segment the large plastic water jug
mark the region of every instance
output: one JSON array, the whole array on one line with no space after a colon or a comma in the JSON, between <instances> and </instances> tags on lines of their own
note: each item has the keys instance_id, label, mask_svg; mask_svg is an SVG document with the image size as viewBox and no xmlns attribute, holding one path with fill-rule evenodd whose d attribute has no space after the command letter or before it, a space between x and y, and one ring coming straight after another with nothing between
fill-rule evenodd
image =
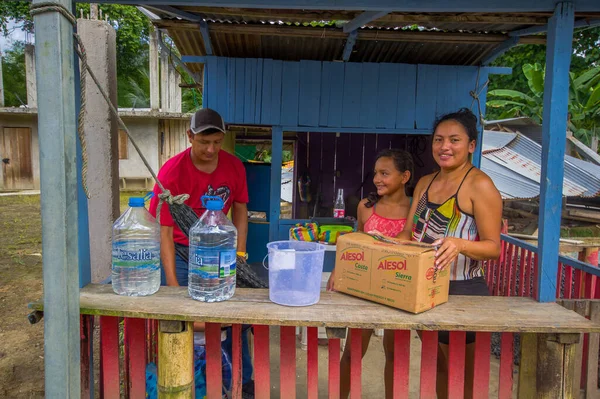
<instances>
[{"instance_id":1,"label":"large plastic water jug","mask_svg":"<svg viewBox=\"0 0 600 399\"><path fill-rule=\"evenodd\" d=\"M268 252L269 282L269 296L271 301L281 305L292 306L306 306L318 303L320 296L320 289L323 269L325 246L314 242L290 241L278 241L267 244Z\"/></svg>"}]
</instances>

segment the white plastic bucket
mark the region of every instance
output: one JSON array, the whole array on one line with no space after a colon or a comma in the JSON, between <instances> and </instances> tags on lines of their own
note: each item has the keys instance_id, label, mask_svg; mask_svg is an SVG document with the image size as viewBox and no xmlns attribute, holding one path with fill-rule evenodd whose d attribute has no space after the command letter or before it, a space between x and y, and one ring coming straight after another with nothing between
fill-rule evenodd
<instances>
[{"instance_id":1,"label":"white plastic bucket","mask_svg":"<svg viewBox=\"0 0 600 399\"><path fill-rule=\"evenodd\" d=\"M295 241L290 240L267 243L268 253L269 277L269 296L271 301L281 305L290 306L306 306L318 303L320 296L320 290L324 259L325 247L321 244L311 242Z\"/></svg>"}]
</instances>

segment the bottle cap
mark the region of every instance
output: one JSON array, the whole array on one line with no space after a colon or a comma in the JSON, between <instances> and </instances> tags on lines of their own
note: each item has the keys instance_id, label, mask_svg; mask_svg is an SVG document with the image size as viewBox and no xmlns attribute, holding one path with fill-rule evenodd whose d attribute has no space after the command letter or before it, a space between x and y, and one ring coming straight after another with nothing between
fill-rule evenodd
<instances>
[{"instance_id":1,"label":"bottle cap","mask_svg":"<svg viewBox=\"0 0 600 399\"><path fill-rule=\"evenodd\" d=\"M145 202L143 197L130 197L128 203L129 206L132 207L144 207Z\"/></svg>"},{"instance_id":2,"label":"bottle cap","mask_svg":"<svg viewBox=\"0 0 600 399\"><path fill-rule=\"evenodd\" d=\"M223 209L224 205L224 203L221 197L217 196L203 196L201 197L202 205L208 210L215 211L219 211Z\"/></svg>"}]
</instances>

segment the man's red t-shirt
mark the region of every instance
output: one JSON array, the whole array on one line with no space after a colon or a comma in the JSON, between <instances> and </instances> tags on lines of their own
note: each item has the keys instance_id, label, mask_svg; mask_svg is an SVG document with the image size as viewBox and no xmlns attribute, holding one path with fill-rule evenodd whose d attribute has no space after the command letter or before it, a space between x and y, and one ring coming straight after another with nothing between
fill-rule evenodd
<instances>
[{"instance_id":1,"label":"man's red t-shirt","mask_svg":"<svg viewBox=\"0 0 600 399\"><path fill-rule=\"evenodd\" d=\"M234 202L241 203L248 203L248 194L245 169L241 161L234 156L222 150L219 152L217 169L209 174L198 170L193 163L191 157L191 148L188 148L167 161L159 171L158 178L165 188L169 190L173 196L181 194L189 194L190 198L185 203L192 208L199 217L206 211L201 202L201 196L206 195L219 195L224 201L224 213L228 212ZM161 217L160 224L164 226L173 226L174 242L189 246L188 238L175 224L171 215L168 204L163 203L161 210ZM155 184L154 195L151 200L149 210L152 215L156 217L156 212L159 200L158 195L162 190Z\"/></svg>"}]
</instances>

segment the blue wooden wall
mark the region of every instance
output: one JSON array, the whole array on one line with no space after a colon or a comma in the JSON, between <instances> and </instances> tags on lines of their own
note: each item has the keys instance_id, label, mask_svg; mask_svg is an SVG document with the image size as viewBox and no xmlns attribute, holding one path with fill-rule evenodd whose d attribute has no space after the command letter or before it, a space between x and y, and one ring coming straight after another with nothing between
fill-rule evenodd
<instances>
[{"instance_id":1,"label":"blue wooden wall","mask_svg":"<svg viewBox=\"0 0 600 399\"><path fill-rule=\"evenodd\" d=\"M206 57L205 69L204 106L217 110L228 123L245 124L341 128L387 129L406 131L430 129L436 116L472 105L471 91L475 90L478 77L480 85L487 80L487 71L482 68L478 76L478 67L399 64L379 63L352 63L309 61L282 61L267 59L252 59L213 57Z\"/></svg>"}]
</instances>

